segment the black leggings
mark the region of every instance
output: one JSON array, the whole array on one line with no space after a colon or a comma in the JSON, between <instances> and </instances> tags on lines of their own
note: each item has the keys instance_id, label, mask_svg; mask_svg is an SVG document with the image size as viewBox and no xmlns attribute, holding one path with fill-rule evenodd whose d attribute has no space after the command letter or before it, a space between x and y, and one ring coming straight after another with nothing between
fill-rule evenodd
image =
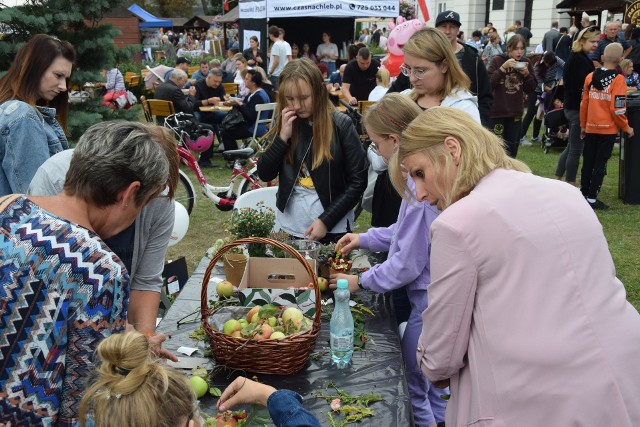
<instances>
[{"instance_id":1,"label":"black leggings","mask_svg":"<svg viewBox=\"0 0 640 427\"><path fill-rule=\"evenodd\" d=\"M596 199L602 185L603 180L606 175L606 170L607 162L611 156L615 141L617 135L586 134L584 139L583 162L581 173L581 192L587 198L592 199Z\"/></svg>"},{"instance_id":2,"label":"black leggings","mask_svg":"<svg viewBox=\"0 0 640 427\"><path fill-rule=\"evenodd\" d=\"M505 148L508 155L513 158L516 157L519 145L519 141L521 137L521 117L510 117L506 118L491 118L491 131L504 140L506 146Z\"/></svg>"}]
</instances>

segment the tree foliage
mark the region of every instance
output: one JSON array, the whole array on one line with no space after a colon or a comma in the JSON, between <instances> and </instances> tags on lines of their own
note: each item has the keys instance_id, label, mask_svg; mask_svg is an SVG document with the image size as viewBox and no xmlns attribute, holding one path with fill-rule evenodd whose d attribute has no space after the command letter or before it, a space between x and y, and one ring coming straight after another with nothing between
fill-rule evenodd
<instances>
[{"instance_id":1,"label":"tree foliage","mask_svg":"<svg viewBox=\"0 0 640 427\"><path fill-rule=\"evenodd\" d=\"M130 58L140 51L140 46L133 46L120 50L114 43L114 37L121 32L111 25L99 23L105 12L122 4L123 0L94 0L88 1L66 0L29 0L25 5L0 10L0 29L6 36L0 43L0 70L7 70L20 46L32 36L41 33L48 34L70 42L74 45L77 55L71 80L72 84L81 85L85 82L100 81L100 71L104 68L112 68L122 58ZM118 118L137 119L138 110L120 111L115 112L108 108L100 106L100 96L90 101L80 104L72 104L69 119L69 127L75 140L86 128L101 120Z\"/></svg>"},{"instance_id":2,"label":"tree foliage","mask_svg":"<svg viewBox=\"0 0 640 427\"><path fill-rule=\"evenodd\" d=\"M155 0L158 7L158 12L161 17L180 17L191 18L193 15L193 8L198 0Z\"/></svg>"}]
</instances>

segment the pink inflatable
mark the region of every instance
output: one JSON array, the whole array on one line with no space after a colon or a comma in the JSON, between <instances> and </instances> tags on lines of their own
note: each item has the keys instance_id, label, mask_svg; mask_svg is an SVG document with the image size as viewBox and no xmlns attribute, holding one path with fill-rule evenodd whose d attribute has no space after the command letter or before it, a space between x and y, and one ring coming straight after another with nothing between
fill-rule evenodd
<instances>
[{"instance_id":1,"label":"pink inflatable","mask_svg":"<svg viewBox=\"0 0 640 427\"><path fill-rule=\"evenodd\" d=\"M400 72L399 67L404 63L404 55L402 48L413 34L425 27L424 24L417 19L405 21L403 17L398 17L395 24L391 23L387 26L391 31L388 38L387 47L389 53L382 61L382 66L387 69L392 77L397 77Z\"/></svg>"}]
</instances>

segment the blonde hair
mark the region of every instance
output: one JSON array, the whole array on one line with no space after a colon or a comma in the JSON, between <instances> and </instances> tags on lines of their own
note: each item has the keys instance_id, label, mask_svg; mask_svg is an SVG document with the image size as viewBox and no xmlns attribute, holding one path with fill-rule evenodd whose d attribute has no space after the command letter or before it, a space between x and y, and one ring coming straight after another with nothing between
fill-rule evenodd
<instances>
[{"instance_id":1,"label":"blonde hair","mask_svg":"<svg viewBox=\"0 0 640 427\"><path fill-rule=\"evenodd\" d=\"M606 62L613 63L618 63L622 59L623 51L624 50L621 44L617 42L615 42L607 45L604 50L602 59Z\"/></svg>"},{"instance_id":2,"label":"blonde hair","mask_svg":"<svg viewBox=\"0 0 640 427\"><path fill-rule=\"evenodd\" d=\"M412 36L404 47L402 52L434 63L438 66L445 62L448 68L445 74L444 85L440 92L441 100L445 99L456 88L469 90L470 84L470 80L459 64L451 45L451 43L441 31L434 28L426 28L417 32ZM418 96L414 89L410 95L413 100L417 102Z\"/></svg>"},{"instance_id":3,"label":"blonde hair","mask_svg":"<svg viewBox=\"0 0 640 427\"><path fill-rule=\"evenodd\" d=\"M600 35L600 31L597 27L593 26L592 27L588 27L581 30L575 38L572 45L572 52L577 53L581 52L583 46L582 41L585 41Z\"/></svg>"},{"instance_id":4,"label":"blonde hair","mask_svg":"<svg viewBox=\"0 0 640 427\"><path fill-rule=\"evenodd\" d=\"M325 160L332 161L331 150L334 128L334 124L332 115L335 109L330 102L321 72L313 62L306 58L291 60L283 69L279 77L279 85L277 99L277 112L276 117L282 117L282 109L287 106L287 96L301 93L301 84L305 83L310 87L313 106L313 112L309 119L312 123L313 133L312 156L312 169L317 169ZM285 158L288 163L293 165L301 128L307 124L301 120L295 120L293 124L293 131L290 146ZM281 120L276 120L276 125L271 128L269 137L273 141L280 132L282 127Z\"/></svg>"},{"instance_id":5,"label":"blonde hair","mask_svg":"<svg viewBox=\"0 0 640 427\"><path fill-rule=\"evenodd\" d=\"M90 410L96 427L118 425L144 427L175 427L185 419L196 419L196 425L199 425L196 411L195 396L185 375L176 370L149 358L149 341L141 332L134 332L112 335L100 343L97 349L97 353L102 362L99 368L95 382L87 389L80 403L79 415L81 427L86 425L86 418Z\"/></svg>"},{"instance_id":6,"label":"blonde hair","mask_svg":"<svg viewBox=\"0 0 640 427\"><path fill-rule=\"evenodd\" d=\"M408 97L397 93L388 93L368 109L363 119L363 124L367 131L374 133L383 137L387 137L393 134L399 137L412 120L416 118L422 111L418 105Z\"/></svg>"},{"instance_id":7,"label":"blonde hair","mask_svg":"<svg viewBox=\"0 0 640 427\"><path fill-rule=\"evenodd\" d=\"M624 70L626 68L634 66L632 60L628 59L623 59L620 63L620 68Z\"/></svg>"},{"instance_id":8,"label":"blonde hair","mask_svg":"<svg viewBox=\"0 0 640 427\"><path fill-rule=\"evenodd\" d=\"M392 182L399 194L410 194L405 178L402 176L401 165L403 159L412 154L422 153L433 163L436 176L444 176L444 188L438 189L444 198L444 209L468 194L485 175L498 168L502 168L531 173L530 169L523 163L508 156L501 139L475 121L470 115L450 107L433 107L421 113L416 119L412 121L402 134L398 151L391 160L390 174ZM452 157L445 150L444 142L447 137L453 137L460 143L461 149L460 159L455 177L451 179L449 174L443 172L453 167Z\"/></svg>"},{"instance_id":9,"label":"blonde hair","mask_svg":"<svg viewBox=\"0 0 640 427\"><path fill-rule=\"evenodd\" d=\"M388 88L390 85L390 75L389 71L385 68L381 68L377 71L376 75L376 79L378 79L383 87Z\"/></svg>"}]
</instances>

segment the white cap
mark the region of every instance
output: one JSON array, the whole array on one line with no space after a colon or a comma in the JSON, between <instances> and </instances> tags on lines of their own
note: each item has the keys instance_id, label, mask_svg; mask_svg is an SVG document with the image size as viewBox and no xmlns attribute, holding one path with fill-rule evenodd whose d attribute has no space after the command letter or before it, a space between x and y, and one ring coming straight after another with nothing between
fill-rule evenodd
<instances>
[{"instance_id":1,"label":"white cap","mask_svg":"<svg viewBox=\"0 0 640 427\"><path fill-rule=\"evenodd\" d=\"M583 12L581 18L582 16L583 21L585 19L590 20L590 16L585 12Z\"/></svg>"}]
</instances>

